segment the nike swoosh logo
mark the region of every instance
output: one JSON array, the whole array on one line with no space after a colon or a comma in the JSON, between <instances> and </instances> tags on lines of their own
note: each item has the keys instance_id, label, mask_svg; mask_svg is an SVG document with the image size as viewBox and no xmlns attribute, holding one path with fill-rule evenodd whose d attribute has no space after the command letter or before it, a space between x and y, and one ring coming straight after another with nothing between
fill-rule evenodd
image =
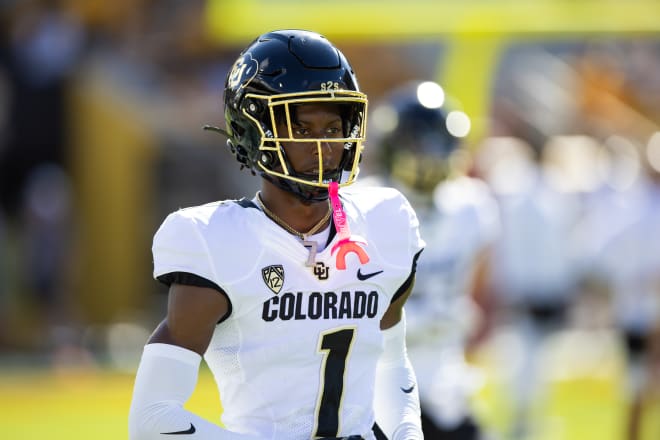
<instances>
[{"instance_id":1,"label":"nike swoosh logo","mask_svg":"<svg viewBox=\"0 0 660 440\"><path fill-rule=\"evenodd\" d=\"M383 272L383 270L378 271L370 273L363 274L361 271L361 268L359 268L357 274L357 276L358 280L363 281L373 277Z\"/></svg>"},{"instance_id":2,"label":"nike swoosh logo","mask_svg":"<svg viewBox=\"0 0 660 440\"><path fill-rule=\"evenodd\" d=\"M409 394L414 390L415 386L415 384L413 384L410 388L404 389L405 388L400 388L404 393Z\"/></svg>"},{"instance_id":3,"label":"nike swoosh logo","mask_svg":"<svg viewBox=\"0 0 660 440\"><path fill-rule=\"evenodd\" d=\"M189 429L180 431L172 432L160 433L163 435L181 435L192 434L196 432L196 429L192 423L191 423Z\"/></svg>"}]
</instances>

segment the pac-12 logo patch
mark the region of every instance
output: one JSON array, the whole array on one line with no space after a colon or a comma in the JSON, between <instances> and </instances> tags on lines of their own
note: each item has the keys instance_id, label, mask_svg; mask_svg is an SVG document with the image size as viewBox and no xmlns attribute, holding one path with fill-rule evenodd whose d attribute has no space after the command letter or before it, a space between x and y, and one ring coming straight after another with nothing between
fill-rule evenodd
<instances>
[{"instance_id":1,"label":"pac-12 logo patch","mask_svg":"<svg viewBox=\"0 0 660 440\"><path fill-rule=\"evenodd\" d=\"M262 268L262 277L266 285L273 293L278 294L281 290L283 286L284 278L284 270L282 265L271 265L266 267Z\"/></svg>"}]
</instances>

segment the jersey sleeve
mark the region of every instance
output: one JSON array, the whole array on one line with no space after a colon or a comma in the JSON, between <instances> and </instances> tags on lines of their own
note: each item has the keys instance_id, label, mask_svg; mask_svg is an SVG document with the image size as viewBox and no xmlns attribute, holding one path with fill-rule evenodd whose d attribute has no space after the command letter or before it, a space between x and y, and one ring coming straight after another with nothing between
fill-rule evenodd
<instances>
[{"instance_id":1,"label":"jersey sleeve","mask_svg":"<svg viewBox=\"0 0 660 440\"><path fill-rule=\"evenodd\" d=\"M386 187L360 187L346 191L356 210L361 212L364 217L363 230L358 230L357 235L364 234L374 251L379 253L384 262L394 267L411 269L415 257L426 245L420 234L418 218L413 208L405 196L397 189Z\"/></svg>"},{"instance_id":2,"label":"jersey sleeve","mask_svg":"<svg viewBox=\"0 0 660 440\"><path fill-rule=\"evenodd\" d=\"M419 226L419 221L415 211L403 194L399 193L401 210L403 213L404 224L408 224L407 259L410 269L408 277L393 296L392 301L394 301L401 295L407 291L414 279L417 264L417 260L425 247L426 243L421 236Z\"/></svg>"},{"instance_id":3,"label":"jersey sleeve","mask_svg":"<svg viewBox=\"0 0 660 440\"><path fill-rule=\"evenodd\" d=\"M157 278L165 274L176 272L183 272L193 274L217 284L206 243L194 218L185 216L180 210L169 215L162 224L154 236L152 250L154 262L153 277Z\"/></svg>"},{"instance_id":4,"label":"jersey sleeve","mask_svg":"<svg viewBox=\"0 0 660 440\"><path fill-rule=\"evenodd\" d=\"M420 233L420 223L415 211L405 196L397 190L389 189L388 193L384 192L382 198L385 202L380 207L379 215L386 220L379 232L380 236L379 242L382 249L392 263L399 265L413 268L414 261L426 244Z\"/></svg>"},{"instance_id":5,"label":"jersey sleeve","mask_svg":"<svg viewBox=\"0 0 660 440\"><path fill-rule=\"evenodd\" d=\"M418 218L414 210L406 198L401 193L402 203L402 209L407 215L409 228L408 237L409 255L411 259L411 263L412 265L412 260L417 258L421 250L423 250L426 245L425 241L421 237Z\"/></svg>"}]
</instances>

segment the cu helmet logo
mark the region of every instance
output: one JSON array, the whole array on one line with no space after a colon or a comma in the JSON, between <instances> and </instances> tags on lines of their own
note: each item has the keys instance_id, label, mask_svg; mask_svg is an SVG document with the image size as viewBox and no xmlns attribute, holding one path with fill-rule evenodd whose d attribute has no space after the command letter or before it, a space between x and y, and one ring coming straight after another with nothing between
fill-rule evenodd
<instances>
[{"instance_id":1,"label":"cu helmet logo","mask_svg":"<svg viewBox=\"0 0 660 440\"><path fill-rule=\"evenodd\" d=\"M258 62L251 57L251 54L247 53L237 59L228 77L227 84L229 88L234 89L238 87L246 87L252 79L256 76L259 67Z\"/></svg>"}]
</instances>

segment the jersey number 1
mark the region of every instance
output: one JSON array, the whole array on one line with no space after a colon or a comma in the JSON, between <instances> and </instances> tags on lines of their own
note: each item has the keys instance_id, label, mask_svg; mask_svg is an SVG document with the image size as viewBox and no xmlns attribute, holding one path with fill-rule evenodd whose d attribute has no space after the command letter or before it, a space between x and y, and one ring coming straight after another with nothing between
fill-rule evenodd
<instances>
[{"instance_id":1,"label":"jersey number 1","mask_svg":"<svg viewBox=\"0 0 660 440\"><path fill-rule=\"evenodd\" d=\"M355 333L355 327L344 327L339 329L335 329L322 333L319 338L318 351L324 355L321 371L319 396L316 409L317 425L314 437L337 437L339 430L339 413L343 396L344 382L347 360L350 353Z\"/></svg>"}]
</instances>

